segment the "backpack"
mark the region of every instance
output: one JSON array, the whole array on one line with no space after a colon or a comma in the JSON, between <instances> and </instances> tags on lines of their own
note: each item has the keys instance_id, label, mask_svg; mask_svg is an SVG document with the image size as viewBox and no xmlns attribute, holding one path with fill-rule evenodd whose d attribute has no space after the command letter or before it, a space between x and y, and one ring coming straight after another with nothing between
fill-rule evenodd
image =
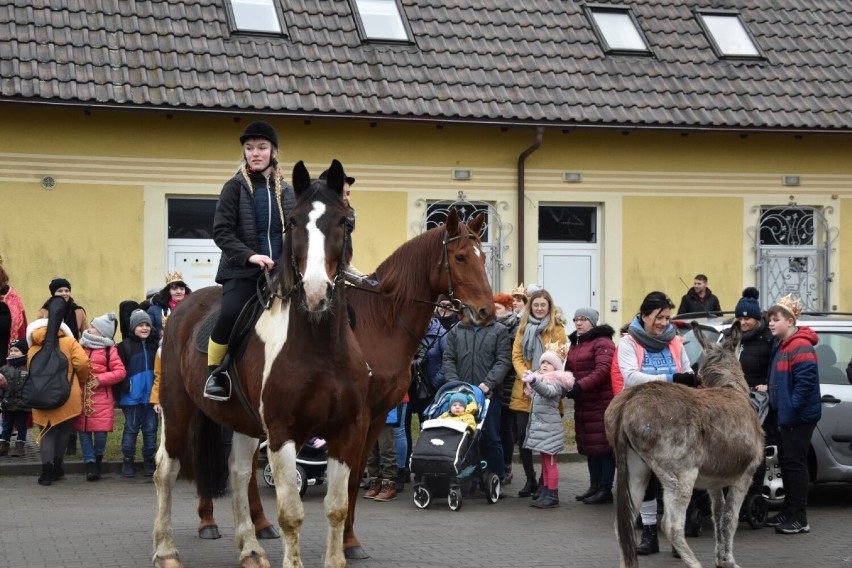
<instances>
[{"instance_id":1,"label":"backpack","mask_svg":"<svg viewBox=\"0 0 852 568\"><path fill-rule=\"evenodd\" d=\"M132 330L129 329L130 323L130 317L133 311L140 308L140 304L134 300L125 300L120 303L118 313L119 326L120 328L122 339L126 339Z\"/></svg>"},{"instance_id":2,"label":"backpack","mask_svg":"<svg viewBox=\"0 0 852 568\"><path fill-rule=\"evenodd\" d=\"M112 393L114 404L117 407L123 394L129 393L131 389L131 385L129 376L125 376L119 383L112 385ZM106 360L107 370L110 370L110 359L112 346L106 348ZM118 355L121 355L120 350Z\"/></svg>"},{"instance_id":3,"label":"backpack","mask_svg":"<svg viewBox=\"0 0 852 568\"><path fill-rule=\"evenodd\" d=\"M28 376L22 391L22 400L32 408L42 410L51 410L62 406L69 398L71 391L71 384L68 379L69 361L60 348L58 333L66 306L66 301L60 297L53 297L48 304L48 321L45 339L41 349L33 356L29 363Z\"/></svg>"}]
</instances>

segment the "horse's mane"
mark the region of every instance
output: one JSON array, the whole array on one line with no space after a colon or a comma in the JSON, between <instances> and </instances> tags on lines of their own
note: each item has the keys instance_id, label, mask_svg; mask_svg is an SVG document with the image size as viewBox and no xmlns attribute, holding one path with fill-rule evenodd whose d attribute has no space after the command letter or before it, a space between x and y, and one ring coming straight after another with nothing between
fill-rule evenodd
<instances>
[{"instance_id":1,"label":"horse's mane","mask_svg":"<svg viewBox=\"0 0 852 568\"><path fill-rule=\"evenodd\" d=\"M426 296L429 285L428 280L423 278L424 266L431 270L438 270L439 258L445 232L443 227L436 227L407 241L378 266L373 275L381 284L382 301L376 302L355 300L358 305L358 325L369 325L381 329L393 324L393 316L399 313L405 304L416 298L427 300L433 299ZM350 291L350 298L359 298L363 293ZM462 232L460 223L460 237L466 239L466 229Z\"/></svg>"}]
</instances>

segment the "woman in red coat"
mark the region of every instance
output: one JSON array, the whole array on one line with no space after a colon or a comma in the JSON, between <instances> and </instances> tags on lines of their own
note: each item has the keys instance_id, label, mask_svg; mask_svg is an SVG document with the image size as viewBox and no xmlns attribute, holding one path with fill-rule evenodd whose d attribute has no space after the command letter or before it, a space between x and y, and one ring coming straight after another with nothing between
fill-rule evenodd
<instances>
[{"instance_id":1,"label":"woman in red coat","mask_svg":"<svg viewBox=\"0 0 852 568\"><path fill-rule=\"evenodd\" d=\"M587 504L600 504L613 502L612 489L615 471L615 464L613 452L607 441L604 423L604 414L613 397L610 370L615 348L613 341L614 329L608 325L598 325L598 312L591 308L580 308L575 313L573 320L576 330L568 338L570 345L565 369L572 372L575 378L575 386L566 396L574 399L576 441L579 453L586 456L590 477L590 487L585 493L576 495L576 499Z\"/></svg>"}]
</instances>

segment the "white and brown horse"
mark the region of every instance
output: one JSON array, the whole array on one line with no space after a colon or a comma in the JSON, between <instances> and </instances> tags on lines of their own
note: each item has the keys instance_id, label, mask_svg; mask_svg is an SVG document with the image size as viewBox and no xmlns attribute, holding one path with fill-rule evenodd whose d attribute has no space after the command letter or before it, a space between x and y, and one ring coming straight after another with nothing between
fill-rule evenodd
<instances>
[{"instance_id":1,"label":"white and brown horse","mask_svg":"<svg viewBox=\"0 0 852 568\"><path fill-rule=\"evenodd\" d=\"M664 489L664 513L661 528L688 567L695 568L701 566L684 538L685 514L694 488L708 490L711 500L716 542L715 567L736 568L732 550L741 504L763 455L764 435L757 416L749 401L749 390L734 352L741 336L738 323L734 324L731 340L724 346L709 343L695 322L692 327L704 353L698 375L702 388L695 389L672 383L658 381L627 388L614 399L605 414L607 438L615 451L618 472L616 534L619 540L622 566L638 567L633 523L651 474L656 474Z\"/></svg>"},{"instance_id":2,"label":"white and brown horse","mask_svg":"<svg viewBox=\"0 0 852 568\"><path fill-rule=\"evenodd\" d=\"M285 544L284 568L302 567L299 537L304 511L295 483L297 450L314 434L328 439L328 488L324 506L329 528L324 565L337 568L346 564L341 542L353 492L352 471L360 472L370 417L367 401L368 372L365 360L347 320L342 272L348 262L349 212L342 199L344 176L342 165L334 160L326 180L313 181L300 161L293 170L293 184L298 199L289 219L280 265L276 269L271 307L263 312L250 335L245 353L236 368L252 412L247 412L235 394L228 402L216 402L203 398L207 356L196 349L198 327L221 302L220 288L207 288L193 293L170 318L162 349L161 403L163 410L163 428L154 480L157 491L157 509L153 533L153 564L158 567L182 567L172 535L171 508L173 488L179 469L196 480L201 498L211 499L226 474L222 470L220 425L234 430L229 472L237 544L242 567L269 567L267 555L257 540L248 502L249 482L256 475L252 460L261 436L266 435L277 496L277 518Z\"/></svg>"}]
</instances>

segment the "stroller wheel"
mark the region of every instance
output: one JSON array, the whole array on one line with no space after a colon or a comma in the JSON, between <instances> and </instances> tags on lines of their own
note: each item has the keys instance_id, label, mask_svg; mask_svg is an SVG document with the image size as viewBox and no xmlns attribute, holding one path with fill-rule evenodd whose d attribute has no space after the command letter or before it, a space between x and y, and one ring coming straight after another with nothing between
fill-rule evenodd
<instances>
[{"instance_id":1,"label":"stroller wheel","mask_svg":"<svg viewBox=\"0 0 852 568\"><path fill-rule=\"evenodd\" d=\"M270 487L274 487L274 479L272 475L272 471L271 464L267 463L263 470L263 478L266 484Z\"/></svg>"},{"instance_id":2,"label":"stroller wheel","mask_svg":"<svg viewBox=\"0 0 852 568\"><path fill-rule=\"evenodd\" d=\"M689 511L686 523L686 532L691 536L696 537L700 536L703 528L703 523L704 515L700 508L696 507Z\"/></svg>"},{"instance_id":3,"label":"stroller wheel","mask_svg":"<svg viewBox=\"0 0 852 568\"><path fill-rule=\"evenodd\" d=\"M414 488L413 495L414 504L419 508L424 509L428 508L431 503L432 496L428 488L423 484L417 483Z\"/></svg>"},{"instance_id":4,"label":"stroller wheel","mask_svg":"<svg viewBox=\"0 0 852 568\"><path fill-rule=\"evenodd\" d=\"M753 529L758 529L763 528L766 524L769 509L767 500L761 495L754 494L746 497L742 508L745 513L745 519Z\"/></svg>"},{"instance_id":5,"label":"stroller wheel","mask_svg":"<svg viewBox=\"0 0 852 568\"><path fill-rule=\"evenodd\" d=\"M449 488L448 498L447 496L449 508L453 511L457 511L462 508L463 502L463 498L461 488L458 486L453 486Z\"/></svg>"},{"instance_id":6,"label":"stroller wheel","mask_svg":"<svg viewBox=\"0 0 852 568\"><path fill-rule=\"evenodd\" d=\"M307 474L305 470L302 465L297 465L296 470L296 486L299 492L299 496L304 496L306 492L308 485L308 478Z\"/></svg>"},{"instance_id":7,"label":"stroller wheel","mask_svg":"<svg viewBox=\"0 0 852 568\"><path fill-rule=\"evenodd\" d=\"M486 478L486 498L488 502L492 504L497 502L499 500L501 492L501 480L495 473L489 473Z\"/></svg>"}]
</instances>

